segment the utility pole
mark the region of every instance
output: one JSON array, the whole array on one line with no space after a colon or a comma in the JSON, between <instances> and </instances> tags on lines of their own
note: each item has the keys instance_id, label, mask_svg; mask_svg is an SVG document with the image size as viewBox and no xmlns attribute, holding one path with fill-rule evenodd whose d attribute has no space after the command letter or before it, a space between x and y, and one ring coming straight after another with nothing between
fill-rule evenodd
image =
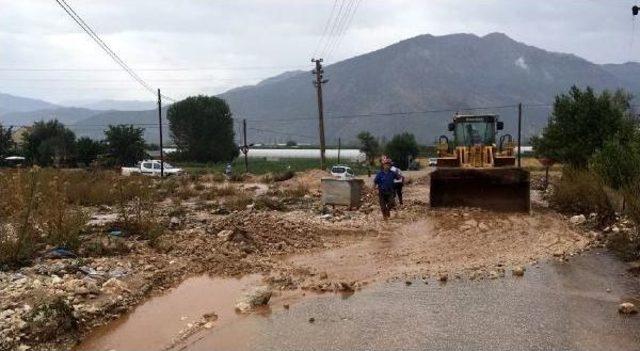
<instances>
[{"instance_id":1,"label":"utility pole","mask_svg":"<svg viewBox=\"0 0 640 351\"><path fill-rule=\"evenodd\" d=\"M162 113L161 96L160 89L158 89L158 112L159 134L160 153L161 173L161 180L164 176L164 165L163 144L163 138L162 117Z\"/></svg>"},{"instance_id":2,"label":"utility pole","mask_svg":"<svg viewBox=\"0 0 640 351\"><path fill-rule=\"evenodd\" d=\"M249 171L248 164L248 156L247 156L249 148L247 144L247 132L246 119L243 119L243 137L244 143L241 149L242 153L244 154L245 172L246 173L250 172Z\"/></svg>"},{"instance_id":3,"label":"utility pole","mask_svg":"<svg viewBox=\"0 0 640 351\"><path fill-rule=\"evenodd\" d=\"M518 130L517 151L517 162L518 168L521 168L521 139L522 119L522 103L518 103Z\"/></svg>"},{"instance_id":4,"label":"utility pole","mask_svg":"<svg viewBox=\"0 0 640 351\"><path fill-rule=\"evenodd\" d=\"M341 147L341 138L338 138L338 156L337 154L338 163L340 163L340 159Z\"/></svg>"},{"instance_id":5,"label":"utility pole","mask_svg":"<svg viewBox=\"0 0 640 351\"><path fill-rule=\"evenodd\" d=\"M315 75L316 79L312 82L316 88L317 92L317 96L319 117L319 128L320 150L320 156L321 160L320 164L320 168L324 170L325 168L325 141L324 124L323 111L322 88L322 84L329 82L327 79L323 79L322 58L316 59L312 57L311 62L315 63L315 69L311 73Z\"/></svg>"}]
</instances>

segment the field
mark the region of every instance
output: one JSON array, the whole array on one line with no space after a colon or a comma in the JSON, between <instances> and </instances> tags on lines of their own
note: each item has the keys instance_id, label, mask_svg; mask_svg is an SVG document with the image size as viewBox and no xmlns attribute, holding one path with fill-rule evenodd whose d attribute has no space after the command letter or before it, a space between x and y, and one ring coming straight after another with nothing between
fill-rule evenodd
<instances>
[{"instance_id":1,"label":"field","mask_svg":"<svg viewBox=\"0 0 640 351\"><path fill-rule=\"evenodd\" d=\"M249 173L257 175L262 175L268 173L277 173L284 172L288 170L297 172L320 168L320 163L319 159L290 158L284 158L277 160L270 160L258 158L249 158ZM225 163L184 163L178 162L174 165L181 167L194 174L219 173L223 173L226 165ZM347 165L351 167L357 175L367 174L366 167L357 162L341 160L339 163L337 159L326 159L327 167L338 164ZM244 173L245 169L244 158L238 157L232 163L232 167L234 174Z\"/></svg>"}]
</instances>

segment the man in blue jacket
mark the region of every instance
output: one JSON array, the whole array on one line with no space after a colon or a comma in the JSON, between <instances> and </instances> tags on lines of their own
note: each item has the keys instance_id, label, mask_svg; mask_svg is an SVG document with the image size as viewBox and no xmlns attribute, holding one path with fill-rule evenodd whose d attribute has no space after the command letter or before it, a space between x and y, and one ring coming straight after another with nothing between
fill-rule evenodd
<instances>
[{"instance_id":1,"label":"man in blue jacket","mask_svg":"<svg viewBox=\"0 0 640 351\"><path fill-rule=\"evenodd\" d=\"M394 180L401 178L396 172L391 171L391 159L383 155L382 162L382 170L378 172L374 180L374 186L378 189L380 206L384 221L390 217L390 212L395 206L395 193Z\"/></svg>"}]
</instances>

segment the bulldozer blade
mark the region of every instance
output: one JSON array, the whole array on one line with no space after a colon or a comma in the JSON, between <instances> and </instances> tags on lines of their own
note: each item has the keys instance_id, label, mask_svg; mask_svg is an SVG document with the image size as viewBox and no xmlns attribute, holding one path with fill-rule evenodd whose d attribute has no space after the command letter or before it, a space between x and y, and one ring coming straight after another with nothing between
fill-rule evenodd
<instances>
[{"instance_id":1,"label":"bulldozer blade","mask_svg":"<svg viewBox=\"0 0 640 351\"><path fill-rule=\"evenodd\" d=\"M430 188L430 201L431 207L475 207L498 211L515 212L528 212L530 208L530 179L529 172L520 168L511 167L489 168L484 169L478 168L461 168L451 167L449 168L439 168L431 173Z\"/></svg>"}]
</instances>

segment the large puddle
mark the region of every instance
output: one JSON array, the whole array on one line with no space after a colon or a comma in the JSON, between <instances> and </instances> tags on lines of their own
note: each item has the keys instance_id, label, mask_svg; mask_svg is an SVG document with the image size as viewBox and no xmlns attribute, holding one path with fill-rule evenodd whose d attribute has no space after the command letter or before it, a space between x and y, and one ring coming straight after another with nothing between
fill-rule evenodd
<instances>
[{"instance_id":1,"label":"large puddle","mask_svg":"<svg viewBox=\"0 0 640 351\"><path fill-rule=\"evenodd\" d=\"M218 318L214 325L229 323L242 317L234 311L235 300L247 289L260 284L262 276L256 275L250 275L239 279L229 278L215 278L207 276L192 277L187 279L177 287L168 291L164 294L150 299L127 315L115 321L97 329L82 343L75 349L79 351L116 350L161 350L170 346L173 338L190 324L200 320L205 313L216 313Z\"/></svg>"},{"instance_id":2,"label":"large puddle","mask_svg":"<svg viewBox=\"0 0 640 351\"><path fill-rule=\"evenodd\" d=\"M163 350L173 336L189 322L208 312L216 312L220 318L212 329L204 330L176 348L182 350L262 350L387 349L444 350L456 349L529 350L640 350L640 316L622 316L617 313L617 305L622 301L635 301L640 294L640 281L625 272L626 266L607 253L593 252L571 259L569 263L552 262L529 268L523 278L508 276L502 279L477 281L455 280L442 284L431 280L428 285L416 279L409 287L402 281L375 284L347 298L325 293L324 298L302 299L295 297L289 310L281 308L284 296L276 297L268 313L239 316L233 309L235 298L245 289L260 283L259 275L236 280L201 277L189 279L177 288L140 306L128 316L97 331L80 346L77 350Z\"/></svg>"}]
</instances>

